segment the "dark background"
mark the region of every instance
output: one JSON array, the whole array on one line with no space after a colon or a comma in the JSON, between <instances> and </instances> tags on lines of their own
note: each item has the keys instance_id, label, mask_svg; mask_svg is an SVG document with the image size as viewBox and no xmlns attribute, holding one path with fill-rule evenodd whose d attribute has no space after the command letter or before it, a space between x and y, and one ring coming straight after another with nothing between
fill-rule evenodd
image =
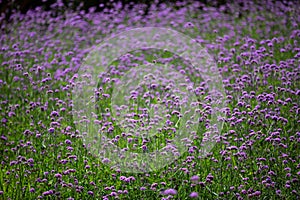
<instances>
[{"instance_id":1,"label":"dark background","mask_svg":"<svg viewBox=\"0 0 300 200\"><path fill-rule=\"evenodd\" d=\"M10 16L13 12L15 10L21 11L22 13L26 13L28 10L33 9L39 6L41 6L46 10L47 10L51 9L51 5L55 3L57 1L55 0L47 0L43 2L42 0L4 0L0 1L0 14L4 14L6 19L8 20ZM87 10L91 7L96 7L96 11L100 11L104 9L99 7L99 4L103 3L104 4L106 8L108 8L112 7L113 3L118 1L106 0L61 0L65 6L71 9L76 10L80 4L81 3L83 3L83 6L79 9L89 11ZM122 4L126 4L133 5L137 3L141 3L146 4L148 8L154 1L155 0L121 0ZM208 0L201 0L199 1L207 5L214 6L219 6L226 3L226 0L216 0L212 1ZM172 3L179 1L180 2L183 0L168 0L164 1L162 0L158 0L159 4L163 2L167 2ZM193 2L192 0L188 0L188 2Z\"/></svg>"}]
</instances>

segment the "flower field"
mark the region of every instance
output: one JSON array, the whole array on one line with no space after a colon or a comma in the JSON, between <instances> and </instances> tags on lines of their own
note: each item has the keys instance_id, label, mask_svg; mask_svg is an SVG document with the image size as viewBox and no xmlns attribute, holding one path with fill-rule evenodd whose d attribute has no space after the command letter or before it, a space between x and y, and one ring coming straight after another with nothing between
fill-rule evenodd
<instances>
[{"instance_id":1,"label":"flower field","mask_svg":"<svg viewBox=\"0 0 300 200\"><path fill-rule=\"evenodd\" d=\"M148 6L144 4L131 4L113 3L109 9L100 3L101 13L92 7L87 11L69 9L60 1L52 5L49 11L40 6L23 14L15 10L8 20L0 18L0 176L0 199L22 200L31 199L182 199L280 199L293 200L300 199L300 117L300 9L300 4L295 1L245 1L239 0L215 7L216 1L206 5L196 1L179 1L175 3L159 3L155 1ZM126 43L118 43L129 30L168 30L182 34L174 40L160 32L144 32ZM90 51L105 52L107 47L107 60L96 59L89 65ZM106 72L85 74L82 70L107 65ZM152 45L157 40L161 40L159 44L169 49L141 48L139 43ZM188 54L204 59L194 63L184 57ZM205 60L211 60L214 66L205 73ZM196 44L205 49L205 53L192 49ZM110 58L115 53L123 50L126 54ZM192 44L184 44L184 38L191 38ZM217 73L219 78L206 78L212 73ZM81 87L84 82L96 87ZM160 152L159 156L154 158L151 152ZM220 83L217 88L212 89L212 83ZM96 84L91 80L91 76L97 77ZM138 157L126 157L128 152ZM150 26L153 29L137 29ZM217 131L213 133L212 128L217 126ZM119 148L118 152L114 151L115 145ZM134 50L125 52L127 47ZM106 38L118 38L113 41ZM112 41L109 46L105 41ZM178 49L175 42L181 45Z\"/></svg>"}]
</instances>

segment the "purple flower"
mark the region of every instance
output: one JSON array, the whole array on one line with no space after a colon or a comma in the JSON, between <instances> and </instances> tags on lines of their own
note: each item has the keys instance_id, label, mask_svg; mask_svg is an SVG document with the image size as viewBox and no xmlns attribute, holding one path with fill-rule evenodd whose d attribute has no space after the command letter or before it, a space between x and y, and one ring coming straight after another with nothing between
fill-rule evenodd
<instances>
[{"instance_id":1,"label":"purple flower","mask_svg":"<svg viewBox=\"0 0 300 200\"><path fill-rule=\"evenodd\" d=\"M46 196L54 194L54 191L52 190L48 190L50 191L43 192L43 196Z\"/></svg>"},{"instance_id":2,"label":"purple flower","mask_svg":"<svg viewBox=\"0 0 300 200\"><path fill-rule=\"evenodd\" d=\"M56 178L61 179L62 177L62 175L58 173L53 176Z\"/></svg>"},{"instance_id":3,"label":"purple flower","mask_svg":"<svg viewBox=\"0 0 300 200\"><path fill-rule=\"evenodd\" d=\"M197 198L198 197L198 193L196 192L192 192L189 196L192 198Z\"/></svg>"},{"instance_id":4,"label":"purple flower","mask_svg":"<svg viewBox=\"0 0 300 200\"><path fill-rule=\"evenodd\" d=\"M260 196L261 194L261 192L259 191L257 191L252 194L255 196Z\"/></svg>"},{"instance_id":5,"label":"purple flower","mask_svg":"<svg viewBox=\"0 0 300 200\"><path fill-rule=\"evenodd\" d=\"M147 150L147 146L146 145L142 145L142 148L145 152Z\"/></svg>"},{"instance_id":6,"label":"purple flower","mask_svg":"<svg viewBox=\"0 0 300 200\"><path fill-rule=\"evenodd\" d=\"M164 191L163 194L166 195L173 195L173 196L177 194L177 191L174 189L168 189Z\"/></svg>"},{"instance_id":7,"label":"purple flower","mask_svg":"<svg viewBox=\"0 0 300 200\"><path fill-rule=\"evenodd\" d=\"M92 181L88 184L95 186L96 186L95 182Z\"/></svg>"},{"instance_id":8,"label":"purple flower","mask_svg":"<svg viewBox=\"0 0 300 200\"><path fill-rule=\"evenodd\" d=\"M107 158L105 158L101 161L104 163L109 163L111 161Z\"/></svg>"},{"instance_id":9,"label":"purple flower","mask_svg":"<svg viewBox=\"0 0 300 200\"><path fill-rule=\"evenodd\" d=\"M199 181L199 185L203 187L205 186L205 183L201 181L200 183Z\"/></svg>"},{"instance_id":10,"label":"purple flower","mask_svg":"<svg viewBox=\"0 0 300 200\"><path fill-rule=\"evenodd\" d=\"M86 192L89 193L87 194L93 196L95 194L91 191Z\"/></svg>"},{"instance_id":11,"label":"purple flower","mask_svg":"<svg viewBox=\"0 0 300 200\"><path fill-rule=\"evenodd\" d=\"M211 183L214 178L214 176L210 174L208 174L206 178L206 181L210 183Z\"/></svg>"},{"instance_id":12,"label":"purple flower","mask_svg":"<svg viewBox=\"0 0 300 200\"><path fill-rule=\"evenodd\" d=\"M51 117L55 116L59 116L58 112L56 111L52 111L50 115Z\"/></svg>"},{"instance_id":13,"label":"purple flower","mask_svg":"<svg viewBox=\"0 0 300 200\"><path fill-rule=\"evenodd\" d=\"M142 191L146 190L146 188L144 187L140 187L141 192Z\"/></svg>"},{"instance_id":14,"label":"purple flower","mask_svg":"<svg viewBox=\"0 0 300 200\"><path fill-rule=\"evenodd\" d=\"M283 170L287 171L291 171L291 168L288 167Z\"/></svg>"},{"instance_id":15,"label":"purple flower","mask_svg":"<svg viewBox=\"0 0 300 200\"><path fill-rule=\"evenodd\" d=\"M54 133L55 129L52 127L48 129L49 134L50 133Z\"/></svg>"},{"instance_id":16,"label":"purple flower","mask_svg":"<svg viewBox=\"0 0 300 200\"><path fill-rule=\"evenodd\" d=\"M281 194L281 190L276 190L276 194L279 195Z\"/></svg>"},{"instance_id":17,"label":"purple flower","mask_svg":"<svg viewBox=\"0 0 300 200\"><path fill-rule=\"evenodd\" d=\"M128 183L129 183L131 179L130 178L126 178L124 181Z\"/></svg>"},{"instance_id":18,"label":"purple flower","mask_svg":"<svg viewBox=\"0 0 300 200\"><path fill-rule=\"evenodd\" d=\"M61 164L65 164L69 162L70 161L64 159L59 161Z\"/></svg>"},{"instance_id":19,"label":"purple flower","mask_svg":"<svg viewBox=\"0 0 300 200\"><path fill-rule=\"evenodd\" d=\"M135 177L131 176L129 177L130 181L135 181L136 180Z\"/></svg>"},{"instance_id":20,"label":"purple flower","mask_svg":"<svg viewBox=\"0 0 300 200\"><path fill-rule=\"evenodd\" d=\"M18 164L18 161L11 161L10 163L10 167L11 166Z\"/></svg>"},{"instance_id":21,"label":"purple flower","mask_svg":"<svg viewBox=\"0 0 300 200\"><path fill-rule=\"evenodd\" d=\"M110 195L111 196L115 197L119 195L115 192L111 192Z\"/></svg>"},{"instance_id":22,"label":"purple flower","mask_svg":"<svg viewBox=\"0 0 300 200\"><path fill-rule=\"evenodd\" d=\"M199 176L197 175L195 175L191 177L191 181L194 182L195 182L199 181Z\"/></svg>"},{"instance_id":23,"label":"purple flower","mask_svg":"<svg viewBox=\"0 0 300 200\"><path fill-rule=\"evenodd\" d=\"M194 26L194 24L190 22L187 22L184 26L184 28L193 28Z\"/></svg>"},{"instance_id":24,"label":"purple flower","mask_svg":"<svg viewBox=\"0 0 300 200\"><path fill-rule=\"evenodd\" d=\"M271 171L269 171L268 174L272 176L275 176L276 175L275 172Z\"/></svg>"},{"instance_id":25,"label":"purple flower","mask_svg":"<svg viewBox=\"0 0 300 200\"><path fill-rule=\"evenodd\" d=\"M74 149L72 147L68 146L67 149L69 151L73 151Z\"/></svg>"},{"instance_id":26,"label":"purple flower","mask_svg":"<svg viewBox=\"0 0 300 200\"><path fill-rule=\"evenodd\" d=\"M73 144L72 143L68 138L66 141L65 139L65 143L69 145Z\"/></svg>"},{"instance_id":27,"label":"purple flower","mask_svg":"<svg viewBox=\"0 0 300 200\"><path fill-rule=\"evenodd\" d=\"M71 155L67 158L76 160L77 158L77 156L75 155Z\"/></svg>"}]
</instances>

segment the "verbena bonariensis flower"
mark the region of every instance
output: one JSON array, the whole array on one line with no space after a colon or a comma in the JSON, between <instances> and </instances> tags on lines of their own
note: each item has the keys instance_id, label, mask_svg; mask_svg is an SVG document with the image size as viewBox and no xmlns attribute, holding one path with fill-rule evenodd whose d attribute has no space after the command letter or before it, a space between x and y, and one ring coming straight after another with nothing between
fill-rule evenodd
<instances>
[{"instance_id":1,"label":"verbena bonariensis flower","mask_svg":"<svg viewBox=\"0 0 300 200\"><path fill-rule=\"evenodd\" d=\"M158 191L170 191L160 187L181 188L177 198L215 198L214 194L218 194L224 198L298 198L297 185L299 177L298 163L299 157L295 152L299 142L299 133L296 129L299 122L299 84L299 14L297 2L245 1L232 2L219 5L218 1L213 1L209 5L203 3L183 1L169 4L153 2L147 9L145 4L133 4L111 3L109 8L102 4L85 11L74 11L64 6L63 1L58 1L46 11L41 6L26 13L13 12L7 24L1 15L0 58L0 81L1 149L3 153L1 166L4 170L2 177L7 189L0 192L4 199L15 198L14 193L25 198L40 198L53 194L56 198L77 196L68 189L73 187L83 198L92 195L96 198L108 199L112 197L125 198L160 198ZM209 86L202 79L203 73L196 70L190 63L186 63L174 55L167 56L173 52L137 50L122 56L114 63L101 63L108 66L109 73L99 75L100 88L95 91L99 113L92 113L94 124L100 126L98 135L106 134L110 140L103 146L120 145L122 156L131 151L143 153L166 147L166 152L178 155L178 149L172 142L180 132L175 126L182 126L182 119L189 114L178 108L186 102L185 95L174 91L182 88L193 93L198 100L190 104L197 107L196 113L200 116L189 116L189 122L187 127L194 123L199 124L199 130L190 131L193 139L181 138L188 149L181 162L177 161L163 170L139 176L123 174L119 166L109 167L115 161L106 155L98 161L90 150L91 144L82 144L82 138L89 134L76 130L77 122L73 124L72 109L76 106L72 98L72 91L81 77L76 74L88 52L112 33L131 29L131 27L166 27L177 30L188 35L208 50L215 61L225 89L227 106L224 110L226 118L218 117L219 122L224 120L223 135L216 137L216 145L210 154L203 156L201 142L210 139L201 135L209 125L213 111L212 98L208 93ZM124 77L134 81L137 77L136 70L142 64L170 64L170 71L178 72L166 78L157 76L154 80L154 72L140 84L127 87L129 93L123 97L131 103L126 105L118 105L114 114L109 101L114 96L110 89L114 86L118 87ZM230 172L231 181L222 183L228 191L224 191L224 187L213 187ZM31 187L15 189L15 185L24 184L20 178L22 173L26 179L25 183ZM197 187L205 188L209 183L216 191L190 192L197 191ZM87 123L91 120L79 112L81 119L78 123ZM168 108L166 113L161 107L149 106L154 101ZM148 132L155 133L153 138L145 138L143 133ZM182 80L185 86L175 86L174 80ZM163 197L168 199L176 193L171 191ZM115 125L119 123L126 130L121 130ZM198 174L189 179L186 174ZM183 44L181 49L188 49L188 45ZM173 46L165 40L165 45ZM136 43L131 43L131 47L136 47ZM137 192L132 188L141 188ZM161 35L157 34L154 39Z\"/></svg>"}]
</instances>

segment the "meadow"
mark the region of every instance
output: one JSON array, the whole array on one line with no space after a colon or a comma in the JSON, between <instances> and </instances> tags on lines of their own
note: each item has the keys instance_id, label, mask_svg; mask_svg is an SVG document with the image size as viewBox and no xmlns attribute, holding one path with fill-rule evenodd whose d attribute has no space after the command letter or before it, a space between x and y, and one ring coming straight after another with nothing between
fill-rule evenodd
<instances>
[{"instance_id":1,"label":"meadow","mask_svg":"<svg viewBox=\"0 0 300 200\"><path fill-rule=\"evenodd\" d=\"M300 16L299 3L292 1L245 1L239 0L216 7L213 1L208 5L193 1L185 1L174 3L152 3L146 13L146 4L130 4L112 3L113 8L105 8L101 13L92 8L87 12L70 10L60 1L52 5L50 11L39 7L24 14L15 11L8 21L0 16L0 159L0 199L22 200L27 199L165 199L278 199L295 200L300 198L300 150L300 121L299 117L300 105ZM76 117L73 110L80 103L73 92L80 80L85 80L78 73L90 51L103 43L106 38L140 27L162 27L178 31L206 49L216 65L224 91L221 114L218 118L214 119L213 95L209 89L210 81L201 76L204 72L194 69L190 62L170 50L154 49L138 49L116 58L111 62L99 61L101 65L108 65L107 72L98 75L94 96L92 120L83 114L90 111L81 104ZM99 138L106 136L105 144L101 144L104 149L112 145L118 146L122 152L130 152L142 155L164 148L175 157L171 161L162 159L162 166L132 165L130 171L123 170L110 156L90 146L97 142L96 138L87 138L88 131L94 131L96 126ZM213 136L213 145L208 152L203 153L203 141L208 140L205 134L212 123L222 124L218 134ZM143 77L145 81L136 82L139 72L143 75L153 73L157 78ZM191 114L181 106L195 104L195 112ZM193 102L186 99L188 90L193 93ZM190 138L180 138L182 131L188 132ZM183 52L191 46L182 44ZM166 65L170 67L166 72L160 67ZM78 124L88 124L86 131ZM132 85L120 86L125 80ZM132 42L131 47L136 48L139 43ZM182 143L172 144L178 137ZM142 133L146 128L151 137ZM172 42L165 39L166 44L172 46ZM136 70L140 66L147 66L140 71ZM187 150L180 153L181 145ZM126 119L117 121L121 117Z\"/></svg>"}]
</instances>

